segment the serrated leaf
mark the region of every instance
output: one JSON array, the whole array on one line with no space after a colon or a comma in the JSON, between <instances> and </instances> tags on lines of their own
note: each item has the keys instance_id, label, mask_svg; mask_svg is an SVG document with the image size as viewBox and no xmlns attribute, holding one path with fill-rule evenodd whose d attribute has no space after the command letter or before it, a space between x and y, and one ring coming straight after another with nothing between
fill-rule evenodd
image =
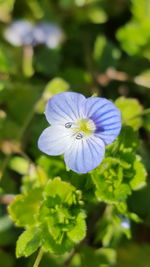
<instances>
[{"instance_id":1,"label":"serrated leaf","mask_svg":"<svg viewBox=\"0 0 150 267\"><path fill-rule=\"evenodd\" d=\"M85 212L81 208L82 203L81 200L81 192L77 191L75 187L68 183L63 181L62 182L60 178L56 178L50 181L49 181L45 188L44 193L44 200L39 212L38 220L43 228L42 232L44 245L43 245L46 250L52 251L58 253L63 253L69 249L69 250L73 247L74 243L78 243L84 238L86 233ZM49 232L46 234L45 236L45 232Z\"/></svg>"},{"instance_id":2,"label":"serrated leaf","mask_svg":"<svg viewBox=\"0 0 150 267\"><path fill-rule=\"evenodd\" d=\"M136 161L134 161L134 165L133 167L135 171L135 174L133 178L130 182L130 186L131 184L132 189L136 190L140 189L144 186L146 185L146 181L145 183L146 179L147 173L145 168L143 164L141 164L143 163L139 161L139 159L138 157Z\"/></svg>"},{"instance_id":3,"label":"serrated leaf","mask_svg":"<svg viewBox=\"0 0 150 267\"><path fill-rule=\"evenodd\" d=\"M59 254L62 254L66 252L66 251L70 251L72 248L74 244L70 239L66 238L66 234L64 234L62 238L62 242L60 244L55 242L55 241L52 237L46 226L44 226L44 228L42 230L42 245L45 250L51 252Z\"/></svg>"},{"instance_id":4,"label":"serrated leaf","mask_svg":"<svg viewBox=\"0 0 150 267\"><path fill-rule=\"evenodd\" d=\"M17 242L16 253L17 258L24 256L27 257L31 255L33 253L40 247L41 243L41 238L39 230L35 229L36 228L32 228L22 233L22 234L19 238Z\"/></svg>"},{"instance_id":5,"label":"serrated leaf","mask_svg":"<svg viewBox=\"0 0 150 267\"><path fill-rule=\"evenodd\" d=\"M144 167L140 160L140 157L136 155L136 151L138 146L138 137L137 133L129 126L125 126L127 127L123 127L121 133L118 138L113 144L109 145L106 149L106 156L100 166L91 172L91 176L94 184L95 184L95 193L96 197L99 201L103 201L111 203L119 203L125 201L128 196L130 195L132 190L140 189L141 187L145 185L146 176L146 172Z\"/></svg>"},{"instance_id":6,"label":"serrated leaf","mask_svg":"<svg viewBox=\"0 0 150 267\"><path fill-rule=\"evenodd\" d=\"M66 182L60 181L62 180L58 177L50 181L49 182L46 187L44 191L46 197L50 196L55 197L55 196L59 196L62 202L67 203L70 205L74 203L76 200L74 193L75 193L75 187L70 184Z\"/></svg>"},{"instance_id":7,"label":"serrated leaf","mask_svg":"<svg viewBox=\"0 0 150 267\"><path fill-rule=\"evenodd\" d=\"M110 159L105 158L103 162L98 168L91 172L91 176L93 181L95 185L95 189L96 189L95 193L98 200L113 203L124 201L131 192L131 190L128 184L123 182L123 169L120 165L120 161L114 161L114 158L108 158Z\"/></svg>"},{"instance_id":8,"label":"serrated leaf","mask_svg":"<svg viewBox=\"0 0 150 267\"><path fill-rule=\"evenodd\" d=\"M70 239L74 242L77 243L84 238L86 234L86 230L85 215L83 212L80 212L77 217L76 219L75 226L72 230L67 233L69 234L67 234Z\"/></svg>"},{"instance_id":9,"label":"serrated leaf","mask_svg":"<svg viewBox=\"0 0 150 267\"><path fill-rule=\"evenodd\" d=\"M27 194L21 195L16 196L14 200L10 205L8 208L9 213L12 219L16 224L18 226L30 226L36 223L36 216L39 210L40 206L40 202L42 199L42 190L41 188L37 188L30 191Z\"/></svg>"}]
</instances>

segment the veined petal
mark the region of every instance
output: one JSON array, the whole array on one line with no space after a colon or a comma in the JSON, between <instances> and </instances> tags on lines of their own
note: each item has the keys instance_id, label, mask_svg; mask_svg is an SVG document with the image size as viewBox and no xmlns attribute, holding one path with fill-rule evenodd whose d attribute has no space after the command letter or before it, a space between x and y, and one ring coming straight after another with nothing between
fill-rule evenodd
<instances>
[{"instance_id":1,"label":"veined petal","mask_svg":"<svg viewBox=\"0 0 150 267\"><path fill-rule=\"evenodd\" d=\"M74 140L74 141L71 146L65 153L65 162L68 167L72 170L78 173L86 173L92 170L98 166L101 162L104 156L105 151L105 147L104 143L99 137L93 136L87 139L78 140Z\"/></svg>"},{"instance_id":2,"label":"veined petal","mask_svg":"<svg viewBox=\"0 0 150 267\"><path fill-rule=\"evenodd\" d=\"M64 154L67 149L69 148L70 144L72 141L71 133L71 129L67 129L63 126L57 125L59 126L55 125L49 127L44 130L39 138L38 142L38 146L41 151L49 155L59 155Z\"/></svg>"},{"instance_id":3,"label":"veined petal","mask_svg":"<svg viewBox=\"0 0 150 267\"><path fill-rule=\"evenodd\" d=\"M51 99L50 98L46 107L46 117L49 123L51 124L56 123L61 125L62 123L64 126L64 123L75 121L79 119L83 116L83 102L85 101L85 97L82 95L77 93L71 92L65 92L53 96Z\"/></svg>"},{"instance_id":4,"label":"veined petal","mask_svg":"<svg viewBox=\"0 0 150 267\"><path fill-rule=\"evenodd\" d=\"M96 132L95 134L103 140L106 145L112 143L119 134L121 129L121 113L119 109L110 101L104 98L88 98L85 105L86 109L86 113L89 118L93 120L96 126Z\"/></svg>"},{"instance_id":5,"label":"veined petal","mask_svg":"<svg viewBox=\"0 0 150 267\"><path fill-rule=\"evenodd\" d=\"M112 104L111 102L104 98L96 97L90 97L86 99L85 106L85 116L89 118L92 118L94 114L98 113L96 112L101 112L103 108L104 111L109 109L108 108L108 107L110 103Z\"/></svg>"}]
</instances>

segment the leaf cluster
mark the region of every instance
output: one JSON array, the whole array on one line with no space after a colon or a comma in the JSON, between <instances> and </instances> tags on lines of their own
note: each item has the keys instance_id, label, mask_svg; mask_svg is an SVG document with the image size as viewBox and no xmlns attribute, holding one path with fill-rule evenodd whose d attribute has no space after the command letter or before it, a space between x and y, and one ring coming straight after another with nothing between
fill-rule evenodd
<instances>
[{"instance_id":1,"label":"leaf cluster","mask_svg":"<svg viewBox=\"0 0 150 267\"><path fill-rule=\"evenodd\" d=\"M26 256L26 257L30 255L40 247L44 247L45 251L49 251L55 253L64 253L69 250L71 250L75 243L79 243L85 236L86 232L85 213L82 208L83 204L81 197L81 192L76 190L75 187L68 183L64 182L59 178L54 179L49 181L44 187L40 187L34 188L23 194L18 195L13 202L9 207L9 212L13 221L15 221L17 226L25 227L26 231L22 233L17 242L17 247L16 251L17 257Z\"/></svg>"}]
</instances>

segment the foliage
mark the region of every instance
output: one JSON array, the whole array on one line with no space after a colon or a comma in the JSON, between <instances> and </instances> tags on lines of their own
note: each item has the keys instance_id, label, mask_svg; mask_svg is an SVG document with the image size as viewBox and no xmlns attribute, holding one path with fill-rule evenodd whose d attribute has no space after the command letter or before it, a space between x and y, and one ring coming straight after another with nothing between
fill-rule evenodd
<instances>
[{"instance_id":1,"label":"foliage","mask_svg":"<svg viewBox=\"0 0 150 267\"><path fill-rule=\"evenodd\" d=\"M150 16L149 18L150 10L150 4L149 0L139 0L141 1L136 0L132 0L132 13L133 15L131 21L118 31L117 36L122 45L123 49L127 52L132 55L142 55L147 58L149 59L150 57L149 44L150 34L149 36L150 24Z\"/></svg>"},{"instance_id":2,"label":"foliage","mask_svg":"<svg viewBox=\"0 0 150 267\"><path fill-rule=\"evenodd\" d=\"M68 183L61 181L60 178L54 178L53 180L48 182L43 188L41 187L35 189L31 189L28 193L17 196L13 202L9 207L9 211L11 218L15 221L17 226L22 226L26 227L26 231L20 236L17 242L17 249L16 251L17 257L28 256L34 252L40 245L47 251L58 253L63 253L72 248L74 243L77 243L85 237L86 231L85 217L85 213L82 209L81 193Z\"/></svg>"},{"instance_id":3,"label":"foliage","mask_svg":"<svg viewBox=\"0 0 150 267\"><path fill-rule=\"evenodd\" d=\"M150 239L149 235L150 219L150 192L149 175L150 167L149 163L150 153L150 69L149 65L150 53L150 0L60 0L56 1L50 0L0 0L0 128L0 267L12 267L17 266L28 267L33 266L41 250L44 254L39 266L46 266L59 267L63 266L76 267L109 267L113 266L120 267L128 266L149 267ZM113 144L106 146L105 156L100 166L87 174L78 174L68 170L65 165L63 156L51 157L40 152L37 146L37 141L41 133L48 125L43 114L48 99L54 95L66 91L73 91L81 93L87 97L94 96L104 97L111 100L120 109L122 116L122 129L120 134ZM53 49L43 43L31 42L18 46L8 42L5 35L6 30L13 21L27 21L35 27L42 23L56 24L61 29L63 38ZM52 41L57 37L56 31Z\"/></svg>"}]
</instances>

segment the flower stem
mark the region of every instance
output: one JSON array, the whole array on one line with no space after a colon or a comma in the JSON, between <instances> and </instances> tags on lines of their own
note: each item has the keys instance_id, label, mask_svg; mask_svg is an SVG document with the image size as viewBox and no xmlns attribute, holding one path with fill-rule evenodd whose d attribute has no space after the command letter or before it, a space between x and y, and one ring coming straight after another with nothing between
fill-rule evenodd
<instances>
[{"instance_id":1,"label":"flower stem","mask_svg":"<svg viewBox=\"0 0 150 267\"><path fill-rule=\"evenodd\" d=\"M37 257L33 266L34 267L38 267L41 261L44 254L44 250L41 248L38 253Z\"/></svg>"}]
</instances>

